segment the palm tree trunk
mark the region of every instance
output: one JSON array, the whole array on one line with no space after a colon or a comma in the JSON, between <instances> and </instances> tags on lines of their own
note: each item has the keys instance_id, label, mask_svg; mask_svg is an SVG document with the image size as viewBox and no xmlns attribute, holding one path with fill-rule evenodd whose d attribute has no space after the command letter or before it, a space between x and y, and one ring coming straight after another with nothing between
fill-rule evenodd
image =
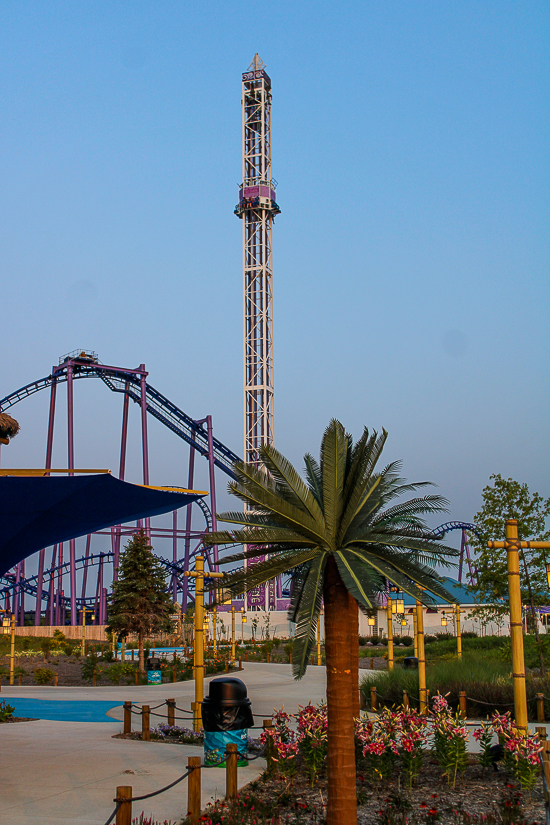
<instances>
[{"instance_id":1,"label":"palm tree trunk","mask_svg":"<svg viewBox=\"0 0 550 825\"><path fill-rule=\"evenodd\" d=\"M350 651L351 661L351 672L353 707L353 718L359 718L360 714L359 687L358 689L359 677L359 656L358 652L359 646L359 614L357 601L348 591L349 619Z\"/></svg>"},{"instance_id":2,"label":"palm tree trunk","mask_svg":"<svg viewBox=\"0 0 550 825\"><path fill-rule=\"evenodd\" d=\"M325 642L327 686L328 738L327 764L328 778L327 825L357 825L356 776L353 713L353 698L357 690L357 685L352 685L352 658L350 648L349 616L350 612L347 590L341 578L335 561L331 554L328 560L325 571L324 588L325 620Z\"/></svg>"}]
</instances>

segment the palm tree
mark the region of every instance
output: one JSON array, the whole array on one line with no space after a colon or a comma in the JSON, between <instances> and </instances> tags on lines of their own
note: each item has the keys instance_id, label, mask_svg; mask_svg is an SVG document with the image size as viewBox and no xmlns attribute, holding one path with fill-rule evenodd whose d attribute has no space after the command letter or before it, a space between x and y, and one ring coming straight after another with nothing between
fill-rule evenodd
<instances>
[{"instance_id":1,"label":"palm tree","mask_svg":"<svg viewBox=\"0 0 550 825\"><path fill-rule=\"evenodd\" d=\"M293 574L289 618L296 623L292 666L296 679L303 677L315 639L321 606L324 601L328 723L328 788L327 821L330 825L353 825L357 820L353 715L358 716L358 607L372 609L388 581L422 602L430 601L431 592L452 603L453 599L434 570L434 563L445 564L457 552L431 539L422 516L444 510L447 501L433 494L393 504L398 496L415 491L427 483L407 484L399 476L400 462L393 462L380 471L375 470L388 434L365 431L355 445L340 422L332 419L323 436L319 463L308 453L305 457L305 480L272 445L260 449L261 467L237 462L234 467L235 480L229 484L229 491L245 502L248 511L223 513L217 518L239 527L204 536L209 544L246 546L243 552L224 558L223 563L246 562L242 568L229 573L223 583L236 596L284 573ZM257 557L268 555L266 559L246 565Z\"/></svg>"},{"instance_id":2,"label":"palm tree","mask_svg":"<svg viewBox=\"0 0 550 825\"><path fill-rule=\"evenodd\" d=\"M0 444L9 444L10 439L16 436L20 429L19 423L14 418L7 414L0 412Z\"/></svg>"}]
</instances>

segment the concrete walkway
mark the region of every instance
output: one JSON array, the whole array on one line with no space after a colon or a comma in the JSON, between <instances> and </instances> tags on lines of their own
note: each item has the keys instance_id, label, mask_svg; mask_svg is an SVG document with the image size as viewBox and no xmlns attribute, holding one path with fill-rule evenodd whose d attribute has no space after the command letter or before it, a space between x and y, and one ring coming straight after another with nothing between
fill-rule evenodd
<instances>
[{"instance_id":1,"label":"concrete walkway","mask_svg":"<svg viewBox=\"0 0 550 825\"><path fill-rule=\"evenodd\" d=\"M76 824L103 825L114 807L113 799L117 785L131 785L135 796L150 793L174 781L185 771L189 755L202 755L202 747L161 744L111 738L122 728L112 723L39 721L0 726L1 793L0 825L51 825L68 820ZM289 712L296 712L299 705L318 702L326 697L325 667L311 666L302 681L294 682L289 665L247 663L238 675L246 683L256 724L282 706ZM158 686L78 688L30 687L3 686L0 698L9 701L10 696L63 701L98 700L118 701L122 704L109 710L109 716L122 720L124 700L155 705L174 697L178 707L190 709L194 688L192 681ZM139 816L142 810L157 820L179 822L187 812L187 780L161 795L133 805L133 816ZM225 790L225 769L210 768L202 771L203 806L211 799L223 797ZM239 787L257 778L266 766L262 758L239 770ZM150 723L154 726L166 720L166 708L159 708ZM136 715L134 729L140 729L140 719ZM182 718L176 724L188 726ZM259 735L260 731L251 731L251 736Z\"/></svg>"}]
</instances>

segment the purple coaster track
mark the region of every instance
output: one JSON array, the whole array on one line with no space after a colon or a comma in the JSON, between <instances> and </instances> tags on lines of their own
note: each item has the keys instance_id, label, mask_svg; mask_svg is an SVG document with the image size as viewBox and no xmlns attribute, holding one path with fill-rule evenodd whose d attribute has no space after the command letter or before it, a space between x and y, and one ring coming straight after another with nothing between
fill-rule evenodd
<instances>
[{"instance_id":1,"label":"purple coaster track","mask_svg":"<svg viewBox=\"0 0 550 825\"><path fill-rule=\"evenodd\" d=\"M170 588L174 601L181 601L184 611L193 595L189 591L189 578L183 575L198 551L206 555L207 569L218 570L218 548L204 548L201 538L203 534L216 529L216 469L233 478L232 464L240 458L214 436L211 415L199 420L192 419L147 382L148 374L143 363L136 370L100 364L96 353L78 350L61 358L58 366L47 376L29 384L0 400L0 411L4 411L28 397L44 389L50 389L50 399L45 468L51 467L53 447L57 389L61 383L67 383L67 469L74 469L74 381L85 378L99 378L111 391L123 394L122 428L118 477L124 480L127 454L129 406L130 399L139 405L141 424L141 457L143 484L149 484L149 459L147 425L147 414L151 415L189 445L187 488L193 489L196 452L207 460L209 481L208 487L210 507L202 500L186 508L184 528L179 528L177 511L173 512L171 528L156 527L147 519L133 527L118 525L103 533L111 536L111 552L91 554L91 536L87 536L85 554L81 559L76 559L76 540L69 541L69 560L65 560L63 544L53 546L48 567L45 548L38 555L37 575L25 578L25 561L21 562L6 577L0 577L0 594L7 609L13 609L19 623L23 624L25 613L25 594L36 598L34 623L39 626L43 613L47 624L61 625L65 623L65 610L70 607L71 625L77 624L78 610L84 606L95 607L95 624L105 622L108 578L105 566L112 565L112 576L116 577L122 537L130 535L142 526L151 538L172 538L172 560L161 559L170 575ZM199 507L206 523L202 530L192 530L192 507ZM98 567L94 595L89 594L91 582L88 575L92 567ZM183 557L178 559L178 542L183 542ZM80 590L77 586L77 573L82 570ZM68 578L68 595L65 595L64 582Z\"/></svg>"}]
</instances>

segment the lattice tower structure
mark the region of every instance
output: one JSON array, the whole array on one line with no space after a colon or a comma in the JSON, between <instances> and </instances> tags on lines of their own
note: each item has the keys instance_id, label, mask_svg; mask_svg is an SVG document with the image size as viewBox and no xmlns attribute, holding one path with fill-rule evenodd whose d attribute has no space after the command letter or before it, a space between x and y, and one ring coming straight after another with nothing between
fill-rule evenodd
<instances>
[{"instance_id":1,"label":"lattice tower structure","mask_svg":"<svg viewBox=\"0 0 550 825\"><path fill-rule=\"evenodd\" d=\"M271 138L271 81L257 53L247 71L242 74L242 139L243 143L242 170L243 181L239 188L239 202L234 211L243 222L243 312L244 332L243 336L244 396L244 461L258 465L259 460L259 447L273 443L274 437L273 316L272 229L275 217L280 211L276 199L276 183L272 175ZM281 596L281 582L277 581L254 589L248 594L247 603L250 609L272 610L277 608L277 596ZM257 563L264 557L257 557Z\"/></svg>"},{"instance_id":2,"label":"lattice tower structure","mask_svg":"<svg viewBox=\"0 0 550 825\"><path fill-rule=\"evenodd\" d=\"M243 222L244 408L244 458L247 463L258 463L258 450L264 444L273 443L274 433L273 328L273 312L272 229L275 215L280 212L276 199L276 182L272 176L271 141L271 81L260 58L256 53L247 73L242 74L242 99L243 181L239 188L239 202L234 211Z\"/></svg>"}]
</instances>

